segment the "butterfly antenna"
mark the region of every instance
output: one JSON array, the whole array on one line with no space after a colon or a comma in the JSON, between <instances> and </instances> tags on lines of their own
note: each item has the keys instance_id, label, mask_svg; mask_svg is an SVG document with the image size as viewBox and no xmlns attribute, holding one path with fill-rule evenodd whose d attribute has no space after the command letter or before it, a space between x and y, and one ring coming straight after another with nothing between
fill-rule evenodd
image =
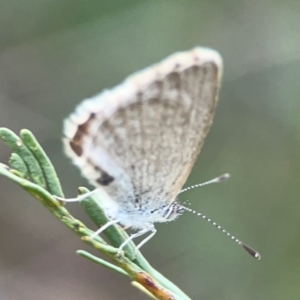
<instances>
[{"instance_id":1,"label":"butterfly antenna","mask_svg":"<svg viewBox=\"0 0 300 300\"><path fill-rule=\"evenodd\" d=\"M213 225L223 233L225 234L235 242L239 245L245 250L253 257L258 260L260 260L261 256L258 252L251 247L245 244L238 239L230 233L215 222L203 214L196 211L190 208L183 206L180 205L180 208L184 209L184 210L192 213L195 214Z\"/></svg>"},{"instance_id":2,"label":"butterfly antenna","mask_svg":"<svg viewBox=\"0 0 300 300\"><path fill-rule=\"evenodd\" d=\"M178 193L180 194L189 190L200 187L210 184L215 183L219 183L224 181L231 177L229 173L225 173L213 179L200 184L193 185L183 189Z\"/></svg>"}]
</instances>

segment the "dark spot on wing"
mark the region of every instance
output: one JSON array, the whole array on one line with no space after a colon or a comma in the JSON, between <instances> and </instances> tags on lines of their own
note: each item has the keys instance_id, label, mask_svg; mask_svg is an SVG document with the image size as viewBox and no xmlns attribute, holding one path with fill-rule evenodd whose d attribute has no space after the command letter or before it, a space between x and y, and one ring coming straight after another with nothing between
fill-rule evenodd
<instances>
[{"instance_id":1,"label":"dark spot on wing","mask_svg":"<svg viewBox=\"0 0 300 300\"><path fill-rule=\"evenodd\" d=\"M79 142L81 141L83 136L87 133L87 130L89 126L89 124L95 117L95 113L91 113L91 114L88 120L84 123L78 126L77 132L75 134L72 141Z\"/></svg>"},{"instance_id":2,"label":"dark spot on wing","mask_svg":"<svg viewBox=\"0 0 300 300\"><path fill-rule=\"evenodd\" d=\"M99 172L100 170L101 176L96 180L97 182L98 183L103 186L107 186L114 181L114 177L113 177L106 172L102 170L101 171L99 167L98 168Z\"/></svg>"},{"instance_id":3,"label":"dark spot on wing","mask_svg":"<svg viewBox=\"0 0 300 300\"><path fill-rule=\"evenodd\" d=\"M70 146L75 153L79 156L81 156L83 152L82 147L74 142L75 141L71 141L69 142Z\"/></svg>"},{"instance_id":4,"label":"dark spot on wing","mask_svg":"<svg viewBox=\"0 0 300 300\"><path fill-rule=\"evenodd\" d=\"M92 112L88 120L84 123L78 126L77 130L72 140L69 142L70 146L75 153L79 156L81 156L83 152L83 151L81 146L84 135L86 135L88 131L89 123L95 118L95 114L93 113Z\"/></svg>"}]
</instances>

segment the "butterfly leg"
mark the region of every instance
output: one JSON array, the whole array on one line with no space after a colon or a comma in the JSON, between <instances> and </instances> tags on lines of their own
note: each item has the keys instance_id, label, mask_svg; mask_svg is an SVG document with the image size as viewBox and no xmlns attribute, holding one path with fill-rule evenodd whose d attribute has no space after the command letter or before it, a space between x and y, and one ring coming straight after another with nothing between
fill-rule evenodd
<instances>
[{"instance_id":1,"label":"butterfly leg","mask_svg":"<svg viewBox=\"0 0 300 300\"><path fill-rule=\"evenodd\" d=\"M106 224L101 227L90 236L92 238L94 238L100 234L110 226L115 224L119 222L119 220L110 220L110 221L106 223Z\"/></svg>"},{"instance_id":2,"label":"butterfly leg","mask_svg":"<svg viewBox=\"0 0 300 300\"><path fill-rule=\"evenodd\" d=\"M142 241L137 245L136 250L140 249L143 245L147 242L156 234L157 230L156 231L155 227L153 227L150 229L151 233L151 234Z\"/></svg>"},{"instance_id":3,"label":"butterfly leg","mask_svg":"<svg viewBox=\"0 0 300 300\"><path fill-rule=\"evenodd\" d=\"M53 195L52 196L56 199L60 201L69 202L81 202L79 201L83 200L92 195L98 190L96 189L94 190L89 192L81 195L75 198L72 198L66 199L62 197L60 197Z\"/></svg>"},{"instance_id":4,"label":"butterfly leg","mask_svg":"<svg viewBox=\"0 0 300 300\"><path fill-rule=\"evenodd\" d=\"M151 227L146 227L138 232L134 234L133 234L126 240L122 243L118 250L117 256L118 255L120 255L122 251L122 250L129 242L135 238L140 236L150 231L152 232L151 234L140 243L136 249L136 250L138 249L150 239L151 239L156 232L156 230L152 224Z\"/></svg>"}]
</instances>

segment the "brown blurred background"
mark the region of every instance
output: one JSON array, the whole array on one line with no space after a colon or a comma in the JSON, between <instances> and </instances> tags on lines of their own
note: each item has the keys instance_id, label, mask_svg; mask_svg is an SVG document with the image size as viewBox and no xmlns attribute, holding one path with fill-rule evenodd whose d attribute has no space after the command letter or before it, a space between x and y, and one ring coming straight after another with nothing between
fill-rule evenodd
<instances>
[{"instance_id":1,"label":"brown blurred background","mask_svg":"<svg viewBox=\"0 0 300 300\"><path fill-rule=\"evenodd\" d=\"M231 173L232 177L227 183L205 187L182 194L181 200L190 200L193 208L208 215L238 237L261 252L262 260L257 262L213 227L191 214L185 214L175 222L158 225L158 234L141 249L153 266L183 289L191 298L208 300L299 299L300 287L300 187L299 183L300 171L300 2L295 0L241 1L234 0L178 1L165 1L117 0L113 1L55 0L0 1L0 125L18 131L26 127L36 135L56 167L67 197L75 196L79 185L88 185L62 152L61 139L62 121L80 101L120 82L126 75L160 60L171 53L201 45L217 49L224 58L225 70L222 90L214 124L186 186L205 181L225 172ZM1 176L0 242L0 300L70 299L74 300L133 299L149 299L130 285L128 279L81 258L74 253L78 249L91 250L33 199L17 186ZM77 203L67 205L75 216L91 225ZM0 161L6 163L11 151L0 143Z\"/></svg>"}]
</instances>

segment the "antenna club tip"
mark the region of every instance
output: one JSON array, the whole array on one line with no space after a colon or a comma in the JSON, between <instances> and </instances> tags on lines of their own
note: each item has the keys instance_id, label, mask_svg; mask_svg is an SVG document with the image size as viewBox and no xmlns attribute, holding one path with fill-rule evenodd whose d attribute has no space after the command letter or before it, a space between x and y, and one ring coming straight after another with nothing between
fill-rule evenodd
<instances>
[{"instance_id":1,"label":"antenna club tip","mask_svg":"<svg viewBox=\"0 0 300 300\"><path fill-rule=\"evenodd\" d=\"M253 257L258 260L262 259L261 258L261 255L258 253L260 252L258 252L249 246L240 242L239 245L241 245L244 249L245 250Z\"/></svg>"},{"instance_id":2,"label":"antenna club tip","mask_svg":"<svg viewBox=\"0 0 300 300\"><path fill-rule=\"evenodd\" d=\"M218 181L221 182L222 182L230 178L230 174L229 173L225 173L223 174L218 177Z\"/></svg>"},{"instance_id":3,"label":"antenna club tip","mask_svg":"<svg viewBox=\"0 0 300 300\"><path fill-rule=\"evenodd\" d=\"M261 255L257 252L254 257L255 258L258 260L262 259L261 258Z\"/></svg>"}]
</instances>

